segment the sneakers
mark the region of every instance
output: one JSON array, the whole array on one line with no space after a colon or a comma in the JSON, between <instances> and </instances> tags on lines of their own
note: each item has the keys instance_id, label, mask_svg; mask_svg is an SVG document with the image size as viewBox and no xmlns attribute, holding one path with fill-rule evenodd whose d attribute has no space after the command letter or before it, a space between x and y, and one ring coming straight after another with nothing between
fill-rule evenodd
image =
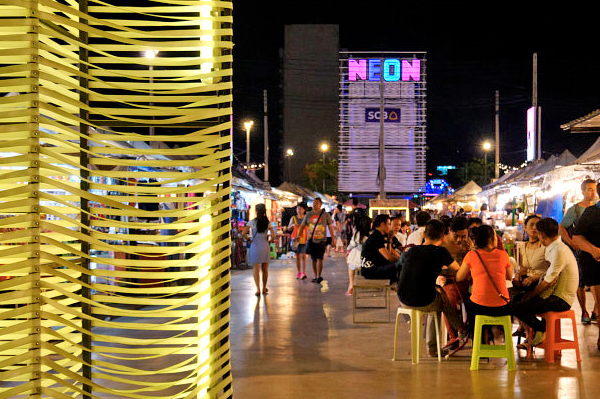
<instances>
[{"instance_id":1,"label":"sneakers","mask_svg":"<svg viewBox=\"0 0 600 399\"><path fill-rule=\"evenodd\" d=\"M299 271L296 275L296 279L301 279L302 277L302 273L300 272Z\"/></svg>"},{"instance_id":2,"label":"sneakers","mask_svg":"<svg viewBox=\"0 0 600 399\"><path fill-rule=\"evenodd\" d=\"M582 314L581 319L582 324L590 324L592 319L587 312L588 311L584 311ZM594 314L591 315L595 316Z\"/></svg>"},{"instance_id":3,"label":"sneakers","mask_svg":"<svg viewBox=\"0 0 600 399\"><path fill-rule=\"evenodd\" d=\"M323 280L323 278L321 277L319 277L316 279L316 283L320 284Z\"/></svg>"},{"instance_id":4,"label":"sneakers","mask_svg":"<svg viewBox=\"0 0 600 399\"><path fill-rule=\"evenodd\" d=\"M311 282L316 283L318 282L318 278L313 278L311 281Z\"/></svg>"},{"instance_id":5,"label":"sneakers","mask_svg":"<svg viewBox=\"0 0 600 399\"><path fill-rule=\"evenodd\" d=\"M536 331L534 336L531 342L531 346L537 346L542 343L545 340L546 336L546 332Z\"/></svg>"},{"instance_id":6,"label":"sneakers","mask_svg":"<svg viewBox=\"0 0 600 399\"><path fill-rule=\"evenodd\" d=\"M307 275L303 272L301 273L300 274L300 279L304 280L307 279Z\"/></svg>"},{"instance_id":7,"label":"sneakers","mask_svg":"<svg viewBox=\"0 0 600 399\"><path fill-rule=\"evenodd\" d=\"M437 357L437 348L432 350L430 348L428 351L428 355L431 357ZM441 357L446 357L444 356L448 355L449 351L447 348L441 348L440 353Z\"/></svg>"},{"instance_id":8,"label":"sneakers","mask_svg":"<svg viewBox=\"0 0 600 399\"><path fill-rule=\"evenodd\" d=\"M593 321L597 321L597 317L595 313L593 312L592 312L590 320Z\"/></svg>"}]
</instances>

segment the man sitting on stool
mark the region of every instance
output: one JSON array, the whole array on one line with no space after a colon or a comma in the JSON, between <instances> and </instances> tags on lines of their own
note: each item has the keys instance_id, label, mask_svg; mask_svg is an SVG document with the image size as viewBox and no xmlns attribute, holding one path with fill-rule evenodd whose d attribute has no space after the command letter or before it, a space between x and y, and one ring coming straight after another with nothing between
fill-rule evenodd
<instances>
[{"instance_id":1,"label":"man sitting on stool","mask_svg":"<svg viewBox=\"0 0 600 399\"><path fill-rule=\"evenodd\" d=\"M398 279L398 257L396 253L388 250L387 238L390 230L390 220L389 215L382 214L376 216L373 223L373 231L363 245L362 253L361 253L363 260L361 270L362 276L367 279L389 279L391 284L397 283Z\"/></svg>"},{"instance_id":2,"label":"man sitting on stool","mask_svg":"<svg viewBox=\"0 0 600 399\"><path fill-rule=\"evenodd\" d=\"M535 315L551 311L559 312L569 310L576 296L579 279L577 262L570 248L560 240L558 224L553 218L544 218L537 222L536 226L541 244L546 246L545 255L546 260L550 262L549 268L534 290L526 294L523 301L514 305L514 315L534 330L534 336L527 342L531 346L536 346L545 340L546 323L538 319Z\"/></svg>"},{"instance_id":3,"label":"man sitting on stool","mask_svg":"<svg viewBox=\"0 0 600 399\"><path fill-rule=\"evenodd\" d=\"M467 336L467 329L458 310L451 304L442 288L436 285L436 280L443 268L447 267L456 272L460 268L447 249L441 246L445 235L446 227L440 220L430 220L425 227L425 240L422 245L412 247L401 256L401 267L398 288L398 296L404 307L412 308L424 312L436 311L438 319L443 311L451 325L458 331L459 336L463 341ZM435 322L432 318L429 323L429 330L428 351L431 356L436 356L436 345Z\"/></svg>"}]
</instances>

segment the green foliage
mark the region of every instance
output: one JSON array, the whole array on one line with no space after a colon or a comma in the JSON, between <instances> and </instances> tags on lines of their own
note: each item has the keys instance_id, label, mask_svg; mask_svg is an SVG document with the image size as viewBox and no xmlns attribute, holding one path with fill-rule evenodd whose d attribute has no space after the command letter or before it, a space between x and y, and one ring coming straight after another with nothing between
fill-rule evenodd
<instances>
[{"instance_id":1,"label":"green foliage","mask_svg":"<svg viewBox=\"0 0 600 399\"><path fill-rule=\"evenodd\" d=\"M323 181L325 181L325 193L333 195L337 195L337 186L338 166L336 154L328 153L325 158L324 163L322 158L313 163L305 165L306 182L305 183L306 187L314 191L323 192Z\"/></svg>"},{"instance_id":2,"label":"green foliage","mask_svg":"<svg viewBox=\"0 0 600 399\"><path fill-rule=\"evenodd\" d=\"M461 187L468 183L470 180L474 180L478 185L482 186L489 184L494 176L494 162L488 156L487 169L487 181L485 178L486 173L484 167L485 165L483 156L478 158L475 158L465 163L457 169L448 171L448 181L455 187Z\"/></svg>"}]
</instances>

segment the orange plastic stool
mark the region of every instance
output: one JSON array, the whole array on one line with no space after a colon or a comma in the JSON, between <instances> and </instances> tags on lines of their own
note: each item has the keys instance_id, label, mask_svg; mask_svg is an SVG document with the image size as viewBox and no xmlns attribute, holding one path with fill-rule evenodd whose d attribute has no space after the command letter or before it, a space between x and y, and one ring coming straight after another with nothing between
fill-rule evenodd
<instances>
[{"instance_id":1,"label":"orange plastic stool","mask_svg":"<svg viewBox=\"0 0 600 399\"><path fill-rule=\"evenodd\" d=\"M546 320L546 339L539 346L544 349L544 360L549 363L554 363L554 358L557 353L561 353L562 349L575 349L577 361L581 362L576 323L575 314L573 310L567 310L569 311L557 312L547 312L540 315ZM562 338L561 333L561 319L570 319L572 324L574 340L567 340Z\"/></svg>"}]
</instances>

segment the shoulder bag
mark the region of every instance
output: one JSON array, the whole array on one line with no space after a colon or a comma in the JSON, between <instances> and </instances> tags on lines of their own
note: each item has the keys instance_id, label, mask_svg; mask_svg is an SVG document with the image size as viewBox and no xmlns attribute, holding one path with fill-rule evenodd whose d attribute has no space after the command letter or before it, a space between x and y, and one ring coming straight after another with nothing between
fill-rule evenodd
<instances>
[{"instance_id":1,"label":"shoulder bag","mask_svg":"<svg viewBox=\"0 0 600 399\"><path fill-rule=\"evenodd\" d=\"M313 241L314 234L317 227L320 221L322 215L324 211L324 208L319 215L319 216L316 223L315 224L313 230L309 239L307 243L307 247L306 252L307 254L311 254L313 247L314 249L315 244Z\"/></svg>"},{"instance_id":2,"label":"shoulder bag","mask_svg":"<svg viewBox=\"0 0 600 399\"><path fill-rule=\"evenodd\" d=\"M499 297L504 300L507 304L510 302L509 299L504 296L500 291L488 270L486 265L483 260L481 256L477 251L478 250L474 250L474 251L478 257L481 262L483 267L491 282Z\"/></svg>"}]
</instances>

